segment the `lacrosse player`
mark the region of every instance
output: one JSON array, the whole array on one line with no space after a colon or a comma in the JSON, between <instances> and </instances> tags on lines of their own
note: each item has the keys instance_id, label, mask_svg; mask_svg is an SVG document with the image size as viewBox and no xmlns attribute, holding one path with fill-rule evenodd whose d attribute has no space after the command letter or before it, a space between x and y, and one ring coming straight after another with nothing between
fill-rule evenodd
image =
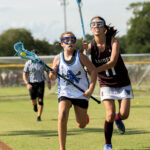
<instances>
[{"instance_id":1,"label":"lacrosse player","mask_svg":"<svg viewBox=\"0 0 150 150\"><path fill-rule=\"evenodd\" d=\"M73 104L76 117L77 126L80 128L84 128L87 124L89 122L89 118L87 112L88 107L89 99L94 89L95 84L96 82L97 74L96 69L92 63L81 53L75 48L76 39L75 35L71 32L65 32L61 35L60 39L60 43L64 51L59 54L54 58L53 65L54 72L50 72L50 79L54 81L57 77L56 71L57 72L61 74L78 86L82 88L85 92L84 93L65 80L61 78L58 77L59 84L58 91L59 112L58 117L58 132L59 136L60 150L66 150L66 143L67 125L69 113L70 109ZM91 78L90 83L89 82L86 71L84 70L84 66L86 66Z\"/></svg>"},{"instance_id":2,"label":"lacrosse player","mask_svg":"<svg viewBox=\"0 0 150 150\"><path fill-rule=\"evenodd\" d=\"M115 36L117 32L117 30L113 29L115 28L108 25L106 25L106 23L104 19L98 16L91 18L90 27L92 34L93 32L94 38L92 42L88 44L87 42L83 41L82 45L83 49L88 49L88 54L91 55L91 59L94 65L96 66L98 74L98 79L100 86L100 95L101 101L103 101L105 106L106 112L106 119L104 125L105 142L104 149L106 150L110 150L112 149L112 145L111 141L113 130L113 124L114 120L120 134L125 134L125 127L122 121L123 120L128 118L130 110L130 99L134 97L133 96L130 80L128 74L128 72L125 66L119 51L119 43ZM115 100L118 100L119 104L119 111L120 112L116 113ZM85 55L85 50L84 53Z\"/></svg>"}]
</instances>

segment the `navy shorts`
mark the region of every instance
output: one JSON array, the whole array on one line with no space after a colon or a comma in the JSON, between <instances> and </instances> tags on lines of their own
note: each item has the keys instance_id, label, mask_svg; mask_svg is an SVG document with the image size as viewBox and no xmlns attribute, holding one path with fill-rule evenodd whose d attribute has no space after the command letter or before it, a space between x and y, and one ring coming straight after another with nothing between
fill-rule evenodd
<instances>
[{"instance_id":1,"label":"navy shorts","mask_svg":"<svg viewBox=\"0 0 150 150\"><path fill-rule=\"evenodd\" d=\"M31 99L32 100L38 98L42 99L43 100L44 95L44 91L45 83L43 80L42 82L30 83L28 83L32 85L32 89L29 90L30 95Z\"/></svg>"},{"instance_id":2,"label":"navy shorts","mask_svg":"<svg viewBox=\"0 0 150 150\"><path fill-rule=\"evenodd\" d=\"M59 98L58 97L58 102L65 100L67 100L71 101L73 105L79 106L79 107L87 109L88 107L88 103L90 102L85 99L76 99L70 98L63 96Z\"/></svg>"}]
</instances>

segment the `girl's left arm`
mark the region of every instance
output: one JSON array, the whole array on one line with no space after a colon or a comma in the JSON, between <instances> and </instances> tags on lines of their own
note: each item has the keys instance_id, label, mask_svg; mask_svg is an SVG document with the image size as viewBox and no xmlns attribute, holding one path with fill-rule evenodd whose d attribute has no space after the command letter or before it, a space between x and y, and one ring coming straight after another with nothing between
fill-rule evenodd
<instances>
[{"instance_id":1,"label":"girl's left arm","mask_svg":"<svg viewBox=\"0 0 150 150\"><path fill-rule=\"evenodd\" d=\"M97 67L97 72L101 72L112 68L115 66L118 59L119 53L120 53L119 50L119 41L115 38L113 38L111 42L112 48L112 52L110 58L110 60L106 63L101 66Z\"/></svg>"}]
</instances>

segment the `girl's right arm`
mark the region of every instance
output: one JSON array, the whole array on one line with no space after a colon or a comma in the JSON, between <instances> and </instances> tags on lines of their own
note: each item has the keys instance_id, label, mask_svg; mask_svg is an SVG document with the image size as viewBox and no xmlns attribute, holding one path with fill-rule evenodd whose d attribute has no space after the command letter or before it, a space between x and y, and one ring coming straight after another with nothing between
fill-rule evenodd
<instances>
[{"instance_id":1,"label":"girl's right arm","mask_svg":"<svg viewBox=\"0 0 150 150\"><path fill-rule=\"evenodd\" d=\"M49 78L52 80L56 80L57 79L57 75L59 62L59 54L56 56L55 57L53 61L52 70L53 68L54 72L50 72L49 74Z\"/></svg>"},{"instance_id":2,"label":"girl's right arm","mask_svg":"<svg viewBox=\"0 0 150 150\"><path fill-rule=\"evenodd\" d=\"M82 50L84 55L86 55L86 50L88 50L88 55L92 54L91 53L91 43L88 44L86 41L82 41Z\"/></svg>"}]
</instances>

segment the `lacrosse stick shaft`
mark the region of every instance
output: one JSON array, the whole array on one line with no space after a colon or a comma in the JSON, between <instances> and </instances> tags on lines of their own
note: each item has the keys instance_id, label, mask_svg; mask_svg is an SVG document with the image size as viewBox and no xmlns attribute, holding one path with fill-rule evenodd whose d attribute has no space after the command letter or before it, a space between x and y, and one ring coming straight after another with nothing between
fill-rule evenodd
<instances>
[{"instance_id":1,"label":"lacrosse stick shaft","mask_svg":"<svg viewBox=\"0 0 150 150\"><path fill-rule=\"evenodd\" d=\"M79 12L81 24L83 35L83 39L86 40L85 30L84 25L82 14L80 3L78 0L77 1ZM86 55L88 58L88 50L86 48Z\"/></svg>"},{"instance_id":2,"label":"lacrosse stick shaft","mask_svg":"<svg viewBox=\"0 0 150 150\"><path fill-rule=\"evenodd\" d=\"M62 78L67 81L75 87L82 92L85 92L83 89L78 86L68 79L66 78L62 75L58 73L56 73L57 75L58 76ZM40 61L39 63L41 63L43 65L52 72L54 72L54 71L51 67L47 66L44 62ZM96 97L91 96L91 98L99 104L102 103L100 101L95 98Z\"/></svg>"},{"instance_id":3,"label":"lacrosse stick shaft","mask_svg":"<svg viewBox=\"0 0 150 150\"><path fill-rule=\"evenodd\" d=\"M34 53L28 51L24 49L24 46L22 42L20 41L21 42L16 42L18 43L14 44L14 48L16 52L17 55L24 59L32 60L33 62L42 64L43 66L52 72L54 72L54 71L51 67L47 66L45 62L41 61L39 57ZM58 73L57 72L57 76L61 77L62 78L67 81L75 87L81 91L84 92L84 90L79 87L68 79L66 78L62 75ZM96 101L96 102L100 104L100 101L95 98L92 96L91 97L92 99Z\"/></svg>"},{"instance_id":4,"label":"lacrosse stick shaft","mask_svg":"<svg viewBox=\"0 0 150 150\"><path fill-rule=\"evenodd\" d=\"M83 19L82 14L81 7L79 3L78 5L79 11L81 24L83 35L83 39L86 40L85 31Z\"/></svg>"}]
</instances>

